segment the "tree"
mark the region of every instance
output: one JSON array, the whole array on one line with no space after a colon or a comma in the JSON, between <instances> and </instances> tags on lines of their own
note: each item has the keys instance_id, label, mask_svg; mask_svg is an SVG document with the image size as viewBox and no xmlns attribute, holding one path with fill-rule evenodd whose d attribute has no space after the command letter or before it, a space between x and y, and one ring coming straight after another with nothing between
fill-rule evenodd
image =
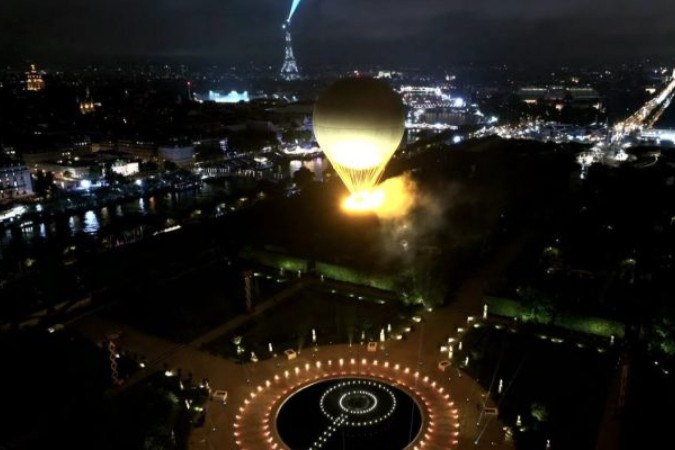
<instances>
[{"instance_id":1,"label":"tree","mask_svg":"<svg viewBox=\"0 0 675 450\"><path fill-rule=\"evenodd\" d=\"M53 191L54 184L53 173L49 172L39 171L34 175L34 190L37 195L41 196L45 196L49 194Z\"/></svg>"},{"instance_id":2,"label":"tree","mask_svg":"<svg viewBox=\"0 0 675 450\"><path fill-rule=\"evenodd\" d=\"M649 349L659 356L663 355L670 358L675 357L675 321L665 313L663 311L653 322L651 327L648 331L647 336Z\"/></svg>"},{"instance_id":3,"label":"tree","mask_svg":"<svg viewBox=\"0 0 675 450\"><path fill-rule=\"evenodd\" d=\"M312 133L308 131L304 130L293 129L289 129L281 133L282 140L286 143L292 143L297 142L301 143L306 142L312 139Z\"/></svg>"},{"instance_id":4,"label":"tree","mask_svg":"<svg viewBox=\"0 0 675 450\"><path fill-rule=\"evenodd\" d=\"M528 313L521 318L523 321L533 320L540 323L553 323L555 316L555 308L552 300L548 295L541 291L532 287L526 287L518 290L523 306L528 309Z\"/></svg>"},{"instance_id":5,"label":"tree","mask_svg":"<svg viewBox=\"0 0 675 450\"><path fill-rule=\"evenodd\" d=\"M277 145L278 143L275 133L267 130L245 129L244 130L233 132L228 138L228 147L237 152L255 152L263 149L264 147Z\"/></svg>"},{"instance_id":6,"label":"tree","mask_svg":"<svg viewBox=\"0 0 675 450\"><path fill-rule=\"evenodd\" d=\"M112 164L108 162L105 166L105 179L109 185L113 185L121 183L125 181L125 177L122 175L112 170Z\"/></svg>"},{"instance_id":7,"label":"tree","mask_svg":"<svg viewBox=\"0 0 675 450\"><path fill-rule=\"evenodd\" d=\"M159 168L158 164L152 161L149 161L145 162L141 162L140 165L140 171L143 172L153 172L158 170Z\"/></svg>"},{"instance_id":8,"label":"tree","mask_svg":"<svg viewBox=\"0 0 675 450\"><path fill-rule=\"evenodd\" d=\"M92 180L97 180L103 177L103 169L100 164L95 164L90 167L89 176Z\"/></svg>"},{"instance_id":9,"label":"tree","mask_svg":"<svg viewBox=\"0 0 675 450\"><path fill-rule=\"evenodd\" d=\"M530 407L530 412L533 418L540 422L544 422L548 421L549 416L549 412L547 406L540 402L533 402Z\"/></svg>"}]
</instances>

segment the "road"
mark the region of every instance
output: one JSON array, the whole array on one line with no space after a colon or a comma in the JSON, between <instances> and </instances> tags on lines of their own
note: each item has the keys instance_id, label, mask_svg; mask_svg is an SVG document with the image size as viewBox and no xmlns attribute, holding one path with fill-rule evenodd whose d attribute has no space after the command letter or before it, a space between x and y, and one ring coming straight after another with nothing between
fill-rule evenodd
<instances>
[{"instance_id":1,"label":"road","mask_svg":"<svg viewBox=\"0 0 675 450\"><path fill-rule=\"evenodd\" d=\"M656 96L652 98L633 114L623 121L618 123L613 127L618 140L626 135L644 128L650 128L658 119L662 113L669 105L675 93L675 76Z\"/></svg>"}]
</instances>

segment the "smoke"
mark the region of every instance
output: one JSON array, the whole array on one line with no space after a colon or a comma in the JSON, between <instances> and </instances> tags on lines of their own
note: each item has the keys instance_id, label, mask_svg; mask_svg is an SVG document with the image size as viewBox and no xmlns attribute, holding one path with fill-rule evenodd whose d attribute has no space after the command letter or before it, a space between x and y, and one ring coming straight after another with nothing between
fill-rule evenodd
<instances>
[{"instance_id":1,"label":"smoke","mask_svg":"<svg viewBox=\"0 0 675 450\"><path fill-rule=\"evenodd\" d=\"M461 267L468 249L476 248L483 229L481 220L476 221L476 213L489 208L481 208L479 198L460 181L446 181L439 183L416 181L410 173L383 182L380 187L387 192L386 208L377 211L380 221L379 234L380 264L383 270L396 271L403 291L411 302L423 301L428 304L440 304L445 301L448 290L456 279L455 275Z\"/></svg>"},{"instance_id":2,"label":"smoke","mask_svg":"<svg viewBox=\"0 0 675 450\"><path fill-rule=\"evenodd\" d=\"M422 191L409 172L399 176L388 179L378 187L385 192L386 201L376 212L381 222L381 243L386 257L402 258L406 260L411 260L416 252L422 247L428 248L434 246L435 240L433 236L435 231L439 230L443 225L445 212L450 206L456 194L453 188L441 195Z\"/></svg>"},{"instance_id":3,"label":"smoke","mask_svg":"<svg viewBox=\"0 0 675 450\"><path fill-rule=\"evenodd\" d=\"M391 220L404 217L408 215L416 200L419 195L417 185L408 173L400 176L388 179L377 187L384 192L385 200L383 204L375 211L379 218L385 220Z\"/></svg>"}]
</instances>

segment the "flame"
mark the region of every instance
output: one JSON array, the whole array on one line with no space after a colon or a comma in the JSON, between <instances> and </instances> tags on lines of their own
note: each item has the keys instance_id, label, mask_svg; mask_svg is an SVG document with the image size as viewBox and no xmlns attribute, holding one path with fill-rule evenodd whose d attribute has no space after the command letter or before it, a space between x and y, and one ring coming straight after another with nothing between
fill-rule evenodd
<instances>
[{"instance_id":1,"label":"flame","mask_svg":"<svg viewBox=\"0 0 675 450\"><path fill-rule=\"evenodd\" d=\"M406 216L414 204L417 193L417 188L414 182L408 174L388 179L379 185L372 189L359 191L345 198L342 204L342 208L347 212L353 214L362 214L373 213L382 219L393 219Z\"/></svg>"},{"instance_id":2,"label":"flame","mask_svg":"<svg viewBox=\"0 0 675 450\"><path fill-rule=\"evenodd\" d=\"M385 192L380 188L375 188L371 190L365 190L354 193L344 199L342 206L344 210L350 213L358 214L375 212L382 207L386 200Z\"/></svg>"}]
</instances>

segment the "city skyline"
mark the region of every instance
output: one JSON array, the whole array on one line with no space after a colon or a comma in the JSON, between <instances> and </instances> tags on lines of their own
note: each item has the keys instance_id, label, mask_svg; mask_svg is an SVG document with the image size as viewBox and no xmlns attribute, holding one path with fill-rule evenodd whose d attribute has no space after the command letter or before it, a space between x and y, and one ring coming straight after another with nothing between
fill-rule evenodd
<instances>
[{"instance_id":1,"label":"city skyline","mask_svg":"<svg viewBox=\"0 0 675 450\"><path fill-rule=\"evenodd\" d=\"M648 5L622 0L611 0L600 5L584 0L541 2L522 0L505 3L493 0L446 2L439 0L377 0L366 2L347 0L336 2L305 0L293 18L296 50L307 65L363 63L430 65L466 61L530 62L535 55L538 63L567 63L593 61L600 55L607 61L675 57L675 32L668 21L675 11L675 4L665 0L650 0ZM279 27L288 15L292 1L151 0L106 2L32 0L27 2L10 0L0 5L0 26L4 31L0 39L1 61L8 63L35 60L50 62L71 62L125 60L147 58L222 63L243 63L278 64L284 42Z\"/></svg>"},{"instance_id":2,"label":"city skyline","mask_svg":"<svg viewBox=\"0 0 675 450\"><path fill-rule=\"evenodd\" d=\"M0 396L10 408L0 427L0 450L66 449L223 450L626 450L658 448L668 441L675 396L675 65L675 0L248 0L0 0L0 354L8 370L1 371Z\"/></svg>"}]
</instances>

